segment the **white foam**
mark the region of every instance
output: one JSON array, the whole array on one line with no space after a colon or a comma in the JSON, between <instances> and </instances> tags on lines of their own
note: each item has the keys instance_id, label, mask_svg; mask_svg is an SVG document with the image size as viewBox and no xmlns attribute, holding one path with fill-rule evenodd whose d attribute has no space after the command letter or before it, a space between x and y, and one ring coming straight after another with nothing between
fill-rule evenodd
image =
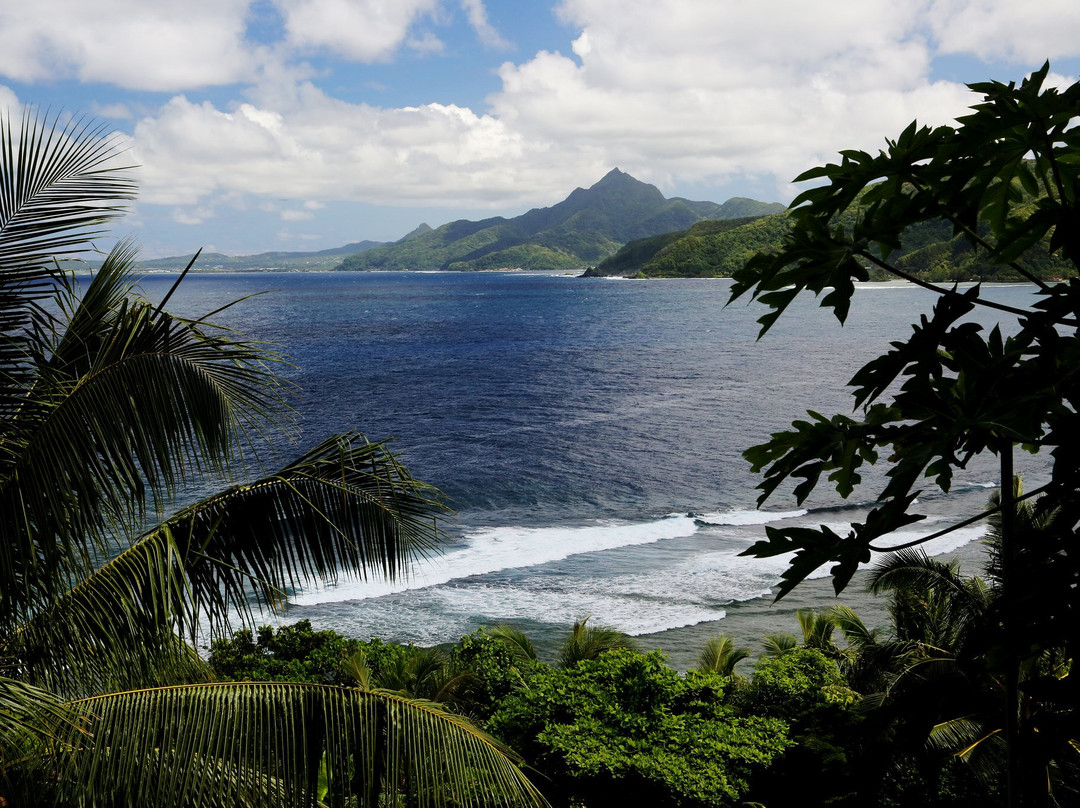
<instances>
[{"instance_id":1,"label":"white foam","mask_svg":"<svg viewBox=\"0 0 1080 808\"><path fill-rule=\"evenodd\" d=\"M290 599L295 605L311 605L319 603L370 598L447 583L454 580L510 569L534 566L561 560L574 555L645 544L692 535L699 529L692 517L675 515L644 523L621 523L601 522L587 526L533 528L517 527L486 528L464 535L467 546L412 565L405 579L394 583L379 581L344 581L334 586L317 587L294 594Z\"/></svg>"},{"instance_id":2,"label":"white foam","mask_svg":"<svg viewBox=\"0 0 1080 808\"><path fill-rule=\"evenodd\" d=\"M930 556L936 556L950 553L971 542L980 540L985 534L986 526L974 526L956 530L941 537L924 542L918 545ZM925 530L921 531L897 531L874 542L875 547L897 547L934 534L938 530Z\"/></svg>"},{"instance_id":3,"label":"white foam","mask_svg":"<svg viewBox=\"0 0 1080 808\"><path fill-rule=\"evenodd\" d=\"M802 517L808 515L808 510L802 510L775 512L756 510L730 510L732 511L714 512L697 515L699 520L709 525L726 526L741 526L764 525L786 519Z\"/></svg>"},{"instance_id":4,"label":"white foam","mask_svg":"<svg viewBox=\"0 0 1080 808\"><path fill-rule=\"evenodd\" d=\"M722 565L727 573L744 580L750 571L758 573L767 584L762 596L768 594L768 588L780 582L781 576L795 557L795 553L761 558L730 556L722 552L713 558L706 556L700 560L707 565L711 563ZM985 526L975 526L956 530L944 536L917 544L931 557L949 554L970 543L981 539L985 533ZM937 532L941 528L929 525L926 529L918 531L908 530L897 531L874 541L874 546L882 548L901 547ZM832 562L827 562L807 575L807 579L820 579L831 576ZM841 536L845 536L850 530L850 524L822 524ZM750 594L747 598L735 596L736 601L758 596ZM889 551L883 548L879 555Z\"/></svg>"},{"instance_id":5,"label":"white foam","mask_svg":"<svg viewBox=\"0 0 1080 808\"><path fill-rule=\"evenodd\" d=\"M438 590L437 597L444 610L464 615L479 614L492 616L500 622L534 620L540 617L547 623L569 625L583 617L592 617L591 623L612 627L632 636L657 632L722 619L727 613L718 606L669 599L665 601L644 600L639 596L610 592L598 587L574 589L543 590L479 585L463 587L449 587Z\"/></svg>"}]
</instances>

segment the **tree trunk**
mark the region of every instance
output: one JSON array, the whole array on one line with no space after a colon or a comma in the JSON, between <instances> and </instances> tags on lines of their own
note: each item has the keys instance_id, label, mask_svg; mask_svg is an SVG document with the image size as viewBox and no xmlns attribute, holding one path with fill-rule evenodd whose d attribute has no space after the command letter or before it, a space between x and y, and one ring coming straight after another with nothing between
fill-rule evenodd
<instances>
[{"instance_id":1,"label":"tree trunk","mask_svg":"<svg viewBox=\"0 0 1080 808\"><path fill-rule=\"evenodd\" d=\"M1015 596L1015 529L1016 507L1013 454L1013 447L1010 440L1004 444L1000 451L1001 481L1000 495L1001 517L1001 611L1004 640L1005 688L1005 730L1007 757L1006 782L1007 805L1011 808L1021 808L1025 806L1019 730L1019 661Z\"/></svg>"}]
</instances>

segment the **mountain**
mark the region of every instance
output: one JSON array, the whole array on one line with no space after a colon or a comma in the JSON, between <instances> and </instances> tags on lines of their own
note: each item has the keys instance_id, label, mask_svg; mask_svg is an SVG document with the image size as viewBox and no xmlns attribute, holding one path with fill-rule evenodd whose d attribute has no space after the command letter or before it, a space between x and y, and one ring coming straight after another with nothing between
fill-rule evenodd
<instances>
[{"instance_id":1,"label":"mountain","mask_svg":"<svg viewBox=\"0 0 1080 808\"><path fill-rule=\"evenodd\" d=\"M727 277L758 251L777 246L789 227L787 213L776 213L765 216L747 216L722 220L702 221L685 230L630 242L616 253L584 273L589 277L621 276L650 277Z\"/></svg>"},{"instance_id":2,"label":"mountain","mask_svg":"<svg viewBox=\"0 0 1080 808\"><path fill-rule=\"evenodd\" d=\"M365 240L344 245L339 247L309 252L268 252L243 256L229 256L218 253L201 253L193 270L239 270L250 269L273 270L332 269L343 257L359 253L381 246L383 242ZM137 267L143 270L183 270L191 260L192 254L139 261Z\"/></svg>"},{"instance_id":3,"label":"mountain","mask_svg":"<svg viewBox=\"0 0 1080 808\"><path fill-rule=\"evenodd\" d=\"M685 231L670 233L630 242L616 253L584 273L588 277L616 276L653 278L666 277L729 277L757 252L778 249L791 225L786 213L696 223ZM984 250L974 250L965 236L955 234L951 224L942 220L921 223L910 228L903 234L903 243L889 257L893 264L911 275L933 282L981 280L1016 280L1020 277L1007 266L991 262ZM1023 263L1040 278L1051 279L1073 276L1075 270L1060 255L1050 255L1049 240L1045 239L1020 257ZM836 224L850 230L855 220L850 209L837 217ZM881 280L892 278L879 269L869 266L870 279Z\"/></svg>"},{"instance_id":4,"label":"mountain","mask_svg":"<svg viewBox=\"0 0 1080 808\"><path fill-rule=\"evenodd\" d=\"M774 212L784 207L740 198L721 204L665 197L656 187L640 181L615 168L589 189L576 188L564 201L550 207L534 209L514 218L495 217L478 221L458 220L433 229L423 225L402 239L345 259L337 268L345 270L478 270L514 267L533 269L574 269L596 263L615 253L626 242L667 232L684 230L699 221Z\"/></svg>"}]
</instances>

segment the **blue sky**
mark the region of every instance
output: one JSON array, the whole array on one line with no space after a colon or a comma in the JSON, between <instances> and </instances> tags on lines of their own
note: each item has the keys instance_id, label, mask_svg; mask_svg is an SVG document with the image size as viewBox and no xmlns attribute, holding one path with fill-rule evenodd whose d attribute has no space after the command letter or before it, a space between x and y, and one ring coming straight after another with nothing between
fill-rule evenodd
<instances>
[{"instance_id":1,"label":"blue sky","mask_svg":"<svg viewBox=\"0 0 1080 808\"><path fill-rule=\"evenodd\" d=\"M419 224L524 212L559 201L577 186L589 186L615 166L674 195L720 202L737 195L787 203L795 193L790 178L846 148L876 148L914 119L929 124L947 123L976 100L963 83L991 79L1018 80L1049 58L1055 83L1070 84L1080 75L1080 3L1073 0L560 0L152 0L0 0L0 105L17 116L26 105L94 115L125 138L142 194L117 231L136 236L146 257L190 253L199 248L232 254L328 248L363 239L395 240Z\"/></svg>"}]
</instances>

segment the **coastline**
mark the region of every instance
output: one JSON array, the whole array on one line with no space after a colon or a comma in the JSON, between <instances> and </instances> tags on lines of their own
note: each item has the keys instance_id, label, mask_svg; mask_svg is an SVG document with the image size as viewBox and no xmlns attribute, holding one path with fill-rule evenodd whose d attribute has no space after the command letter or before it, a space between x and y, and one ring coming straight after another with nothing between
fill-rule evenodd
<instances>
[{"instance_id":1,"label":"coastline","mask_svg":"<svg viewBox=\"0 0 1080 808\"><path fill-rule=\"evenodd\" d=\"M741 670L745 676L762 651L761 639L771 633L787 633L800 637L800 629L796 614L799 609L811 609L819 612L837 605L846 605L855 610L870 629L879 628L886 629L889 624L885 598L872 595L865 590L869 567L864 567L857 572L848 586L839 596L834 594L831 577L804 580L783 600L776 602L769 596L725 605L726 616L722 619L635 637L641 650L659 649L665 653L671 666L683 672L696 666L698 657L707 640L720 634L733 636L737 646L749 647L752 653ZM970 542L955 550L937 557L946 560L958 560L964 576L982 576L987 552L985 545L980 540ZM597 621L602 623L602 615L597 615Z\"/></svg>"}]
</instances>

